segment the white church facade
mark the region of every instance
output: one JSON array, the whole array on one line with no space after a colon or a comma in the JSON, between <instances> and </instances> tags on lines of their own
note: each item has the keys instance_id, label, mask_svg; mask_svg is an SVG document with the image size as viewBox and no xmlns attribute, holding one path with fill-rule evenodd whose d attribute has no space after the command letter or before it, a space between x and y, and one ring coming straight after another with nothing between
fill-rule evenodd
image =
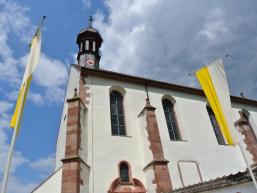
<instances>
[{"instance_id":1,"label":"white church facade","mask_svg":"<svg viewBox=\"0 0 257 193\"><path fill-rule=\"evenodd\" d=\"M156 193L208 192L213 193L252 193L256 192L239 147L227 145L221 133L213 113L207 102L202 90L178 85L99 69L100 56L99 51L102 41L100 34L92 26L91 20L89 27L80 32L77 39L77 43L79 47L78 64L71 66L56 147L56 159L55 172L32 192L37 193ZM245 146L247 158L256 176L257 172L255 167L257 163L257 101L239 97L231 96L235 125L239 138Z\"/></svg>"}]
</instances>

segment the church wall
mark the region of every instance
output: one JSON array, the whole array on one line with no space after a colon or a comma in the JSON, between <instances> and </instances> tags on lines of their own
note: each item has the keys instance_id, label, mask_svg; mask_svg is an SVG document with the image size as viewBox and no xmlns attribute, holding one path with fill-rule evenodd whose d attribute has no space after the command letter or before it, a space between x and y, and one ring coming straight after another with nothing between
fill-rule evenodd
<instances>
[{"instance_id":1,"label":"church wall","mask_svg":"<svg viewBox=\"0 0 257 193\"><path fill-rule=\"evenodd\" d=\"M145 130L144 117L138 116L145 106L146 93L144 85L139 85L95 77L88 76L85 80L87 91L87 111L82 128L86 133L87 137L82 133L85 139L82 145L80 154L88 166L85 176L89 176L85 182L89 187L84 186L83 188L89 188L89 192L107 192L111 184L118 177L118 164L125 159L131 166L132 177L140 180L146 187L149 193L154 192L155 186L153 183L153 174L152 170L142 170L152 158L147 139L147 134ZM156 88L148 87L151 105L156 108L156 116L165 158L169 161L168 165L171 177L173 188L183 187L182 180L186 186L192 180L190 176L195 175L199 181L205 181L240 171L244 171L246 167L242 156L238 147L234 147L225 145L219 145L215 136L206 108L206 101L204 97L198 96L167 90ZM127 136L112 136L111 131L110 108L110 103L109 94L111 89L115 89L124 93L124 110ZM170 141L162 105L162 99L165 95L170 97L175 103L175 111L182 139L181 141ZM61 165L60 159L64 158L64 154L66 127L66 122L64 119L67 109L65 101L64 107L59 135L57 142L57 159L56 168ZM80 74L73 68L68 85L68 90L66 98L73 96L74 88L78 88ZM257 124L257 109L252 107L238 104L233 104L235 121L239 119L238 111L244 108L250 111L251 115ZM247 151L247 157L250 162L252 157ZM185 172L184 166L189 167L190 172ZM183 163L179 172L179 165L182 161L185 165Z\"/></svg>"},{"instance_id":2,"label":"church wall","mask_svg":"<svg viewBox=\"0 0 257 193\"><path fill-rule=\"evenodd\" d=\"M107 192L113 180L119 177L118 174L118 164L125 159L131 166L132 178L138 178L144 185L146 180L143 169L145 167L140 128L138 118L139 113L141 112L145 105L145 100L146 96L143 86L126 83L98 78L91 77L87 77L86 82L90 90L90 100L88 106L88 113L89 125L88 129L93 133L89 139L91 146L91 158L93 162L90 175L91 177L91 184L95 184L90 188L97 192ZM124 110L127 136L112 136L111 131L110 108L110 104L109 93L112 86L124 88L126 92L124 96Z\"/></svg>"},{"instance_id":3,"label":"church wall","mask_svg":"<svg viewBox=\"0 0 257 193\"><path fill-rule=\"evenodd\" d=\"M191 174L179 172L178 165L179 161L196 162L199 166L199 171L204 181L212 179L240 171L244 171L246 167L242 156L239 147L236 147L224 145L219 145L215 136L206 108L206 100L202 97L179 93L156 88L149 88L149 95L152 105L156 107L156 114L159 126L164 152L165 158L170 161L169 166L174 188L181 187L183 178L190 178ZM169 137L161 100L164 94L168 94L174 98L176 102L174 107L178 124L181 131L182 141L171 141ZM238 120L239 116L238 111L248 106L238 105L242 108L234 109L235 117L234 121ZM255 117L256 107L255 109L250 109L255 111L255 112L251 112ZM247 152L248 156L252 156Z\"/></svg>"},{"instance_id":4,"label":"church wall","mask_svg":"<svg viewBox=\"0 0 257 193\"><path fill-rule=\"evenodd\" d=\"M75 88L79 89L79 83L80 73L78 70L71 66L70 71L69 78L67 86L66 95L64 101L63 110L61 118L59 131L56 144L56 157L55 170L57 170L62 166L62 162L60 161L64 158L65 150L66 139L67 119L67 108L68 106L66 100L72 97L73 97Z\"/></svg>"}]
</instances>

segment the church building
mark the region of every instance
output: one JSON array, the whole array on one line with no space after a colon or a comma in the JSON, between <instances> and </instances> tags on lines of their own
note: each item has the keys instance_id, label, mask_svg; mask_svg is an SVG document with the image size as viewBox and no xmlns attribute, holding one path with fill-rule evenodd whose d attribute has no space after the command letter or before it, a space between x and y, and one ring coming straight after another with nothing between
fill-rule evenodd
<instances>
[{"instance_id":1,"label":"church building","mask_svg":"<svg viewBox=\"0 0 257 193\"><path fill-rule=\"evenodd\" d=\"M202 90L161 81L133 76L105 70L99 65L101 57L99 50L103 40L100 34L93 26L91 16L89 26L79 32L76 42L78 46L77 64L71 65L59 130L56 147L56 157L55 170L52 175L31 192L36 193L192 193L204 192L215 193L257 193L252 181L243 156L238 146L228 145L222 135L213 112L208 103ZM257 176L257 101L243 97L231 96L235 126L240 140L246 150L246 158L253 169L253 173Z\"/></svg>"}]
</instances>

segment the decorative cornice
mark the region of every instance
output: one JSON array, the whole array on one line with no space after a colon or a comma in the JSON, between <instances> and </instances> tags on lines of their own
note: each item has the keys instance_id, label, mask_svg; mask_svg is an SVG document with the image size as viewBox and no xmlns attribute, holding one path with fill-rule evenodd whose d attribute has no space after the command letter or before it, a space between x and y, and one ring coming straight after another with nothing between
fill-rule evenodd
<instances>
[{"instance_id":1,"label":"decorative cornice","mask_svg":"<svg viewBox=\"0 0 257 193\"><path fill-rule=\"evenodd\" d=\"M69 103L70 102L79 101L84 107L84 108L88 109L87 108L85 104L82 99L78 96L74 96L76 97L73 97L69 99L65 100Z\"/></svg>"},{"instance_id":2,"label":"decorative cornice","mask_svg":"<svg viewBox=\"0 0 257 193\"><path fill-rule=\"evenodd\" d=\"M70 157L66 157L60 160L64 163L75 161L79 161L83 163L85 165L90 168L90 167L83 159L78 156L68 156Z\"/></svg>"},{"instance_id":3,"label":"decorative cornice","mask_svg":"<svg viewBox=\"0 0 257 193\"><path fill-rule=\"evenodd\" d=\"M156 165L166 165L170 162L168 160L164 159L160 160L153 160L144 167L143 170L145 170L150 167Z\"/></svg>"}]
</instances>

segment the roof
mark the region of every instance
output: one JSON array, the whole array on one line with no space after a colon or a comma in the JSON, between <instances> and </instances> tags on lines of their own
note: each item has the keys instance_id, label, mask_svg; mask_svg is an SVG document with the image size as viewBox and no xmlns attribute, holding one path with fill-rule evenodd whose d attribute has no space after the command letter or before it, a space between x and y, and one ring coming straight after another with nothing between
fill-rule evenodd
<instances>
[{"instance_id":1,"label":"roof","mask_svg":"<svg viewBox=\"0 0 257 193\"><path fill-rule=\"evenodd\" d=\"M200 89L195 88L166 82L145 78L119 73L111 71L99 69L92 69L80 66L76 64L72 65L77 69L81 70L82 74L87 75L115 80L121 81L148 86L176 91L184 93L196 95L201 96L205 96L204 92ZM257 101L249 98L235 96L231 96L231 101L234 103L238 103L257 107Z\"/></svg>"},{"instance_id":2,"label":"roof","mask_svg":"<svg viewBox=\"0 0 257 193\"><path fill-rule=\"evenodd\" d=\"M186 187L181 188L168 192L169 193L198 193L211 190L215 190L220 189L231 186L239 184L251 182L252 180L248 170L244 171L246 172L239 172L235 174L232 174L204 182L201 182L196 184L190 185ZM257 175L257 169L256 167L253 171L255 175L255 178Z\"/></svg>"},{"instance_id":3,"label":"roof","mask_svg":"<svg viewBox=\"0 0 257 193\"><path fill-rule=\"evenodd\" d=\"M83 29L79 32L80 34L86 31L97 33L99 32L94 28L90 27Z\"/></svg>"}]
</instances>

